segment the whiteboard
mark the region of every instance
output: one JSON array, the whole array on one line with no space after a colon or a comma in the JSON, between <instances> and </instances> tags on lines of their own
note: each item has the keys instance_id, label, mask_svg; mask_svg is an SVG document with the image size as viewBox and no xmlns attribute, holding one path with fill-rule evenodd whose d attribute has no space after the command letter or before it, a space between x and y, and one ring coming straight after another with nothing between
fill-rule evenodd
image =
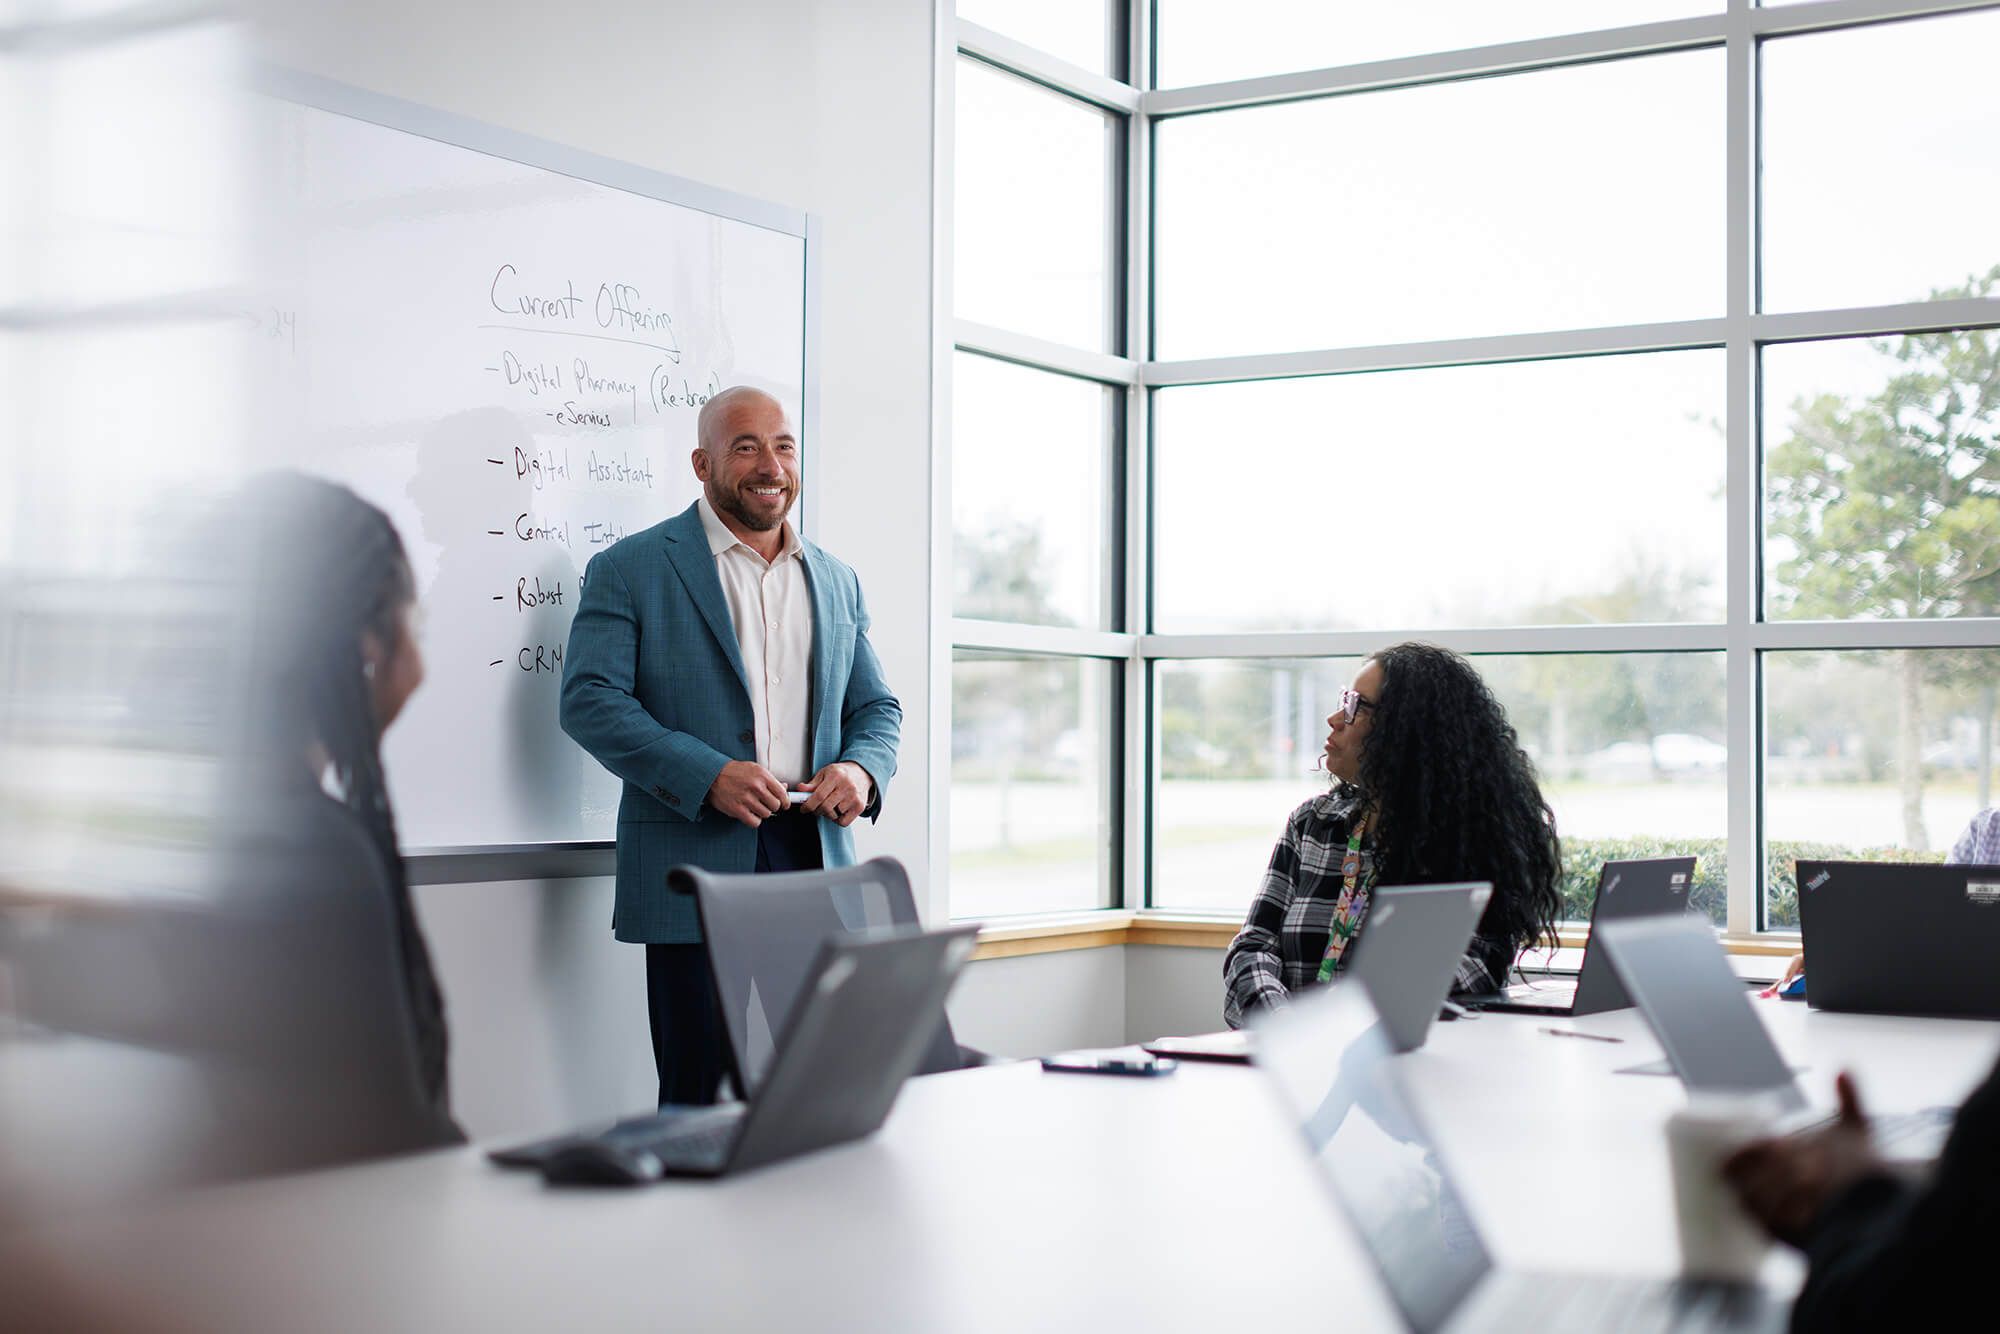
<instances>
[{"instance_id":1,"label":"whiteboard","mask_svg":"<svg viewBox=\"0 0 2000 1334\"><path fill-rule=\"evenodd\" d=\"M510 847L611 840L621 783L559 730L562 656L585 564L611 543L681 512L700 492L689 463L699 406L722 387L746 383L772 392L794 416L804 465L812 442L808 220L805 215L316 80L278 75L253 107L264 281L251 316L257 423L282 461L347 484L390 513L408 549L419 589L426 681L386 737L383 760L406 849Z\"/></svg>"}]
</instances>

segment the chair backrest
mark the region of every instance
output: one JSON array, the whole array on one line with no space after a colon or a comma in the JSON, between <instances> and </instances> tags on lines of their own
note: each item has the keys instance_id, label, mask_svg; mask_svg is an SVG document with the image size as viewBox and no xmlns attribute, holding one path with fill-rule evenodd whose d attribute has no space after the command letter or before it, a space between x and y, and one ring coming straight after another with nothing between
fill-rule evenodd
<instances>
[{"instance_id":1,"label":"chair backrest","mask_svg":"<svg viewBox=\"0 0 2000 1334\"><path fill-rule=\"evenodd\" d=\"M759 1087L774 1054L776 1036L782 1032L823 943L831 935L921 924L906 870L896 858L880 857L853 867L782 873L718 874L687 866L673 868L667 876L670 890L694 894L736 1067L746 1098ZM937 1024L917 1073L930 1073L959 1068L963 1060L941 1003Z\"/></svg>"}]
</instances>

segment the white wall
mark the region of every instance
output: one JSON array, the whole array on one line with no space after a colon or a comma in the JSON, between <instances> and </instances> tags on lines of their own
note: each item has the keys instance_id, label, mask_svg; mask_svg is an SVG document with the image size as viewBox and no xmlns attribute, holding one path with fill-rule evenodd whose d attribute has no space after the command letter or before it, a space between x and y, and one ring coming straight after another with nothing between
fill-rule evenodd
<instances>
[{"instance_id":1,"label":"white wall","mask_svg":"<svg viewBox=\"0 0 2000 1334\"><path fill-rule=\"evenodd\" d=\"M1127 971L1124 948L1112 947L986 960L968 966L948 1006L958 1041L997 1056L1028 1057L1073 1048L1117 1045L1125 1041Z\"/></svg>"},{"instance_id":2,"label":"white wall","mask_svg":"<svg viewBox=\"0 0 2000 1334\"><path fill-rule=\"evenodd\" d=\"M1125 946L1126 998L1125 1030L1127 1041L1139 1042L1162 1036L1206 1033L1223 1029L1222 949L1151 945Z\"/></svg>"}]
</instances>

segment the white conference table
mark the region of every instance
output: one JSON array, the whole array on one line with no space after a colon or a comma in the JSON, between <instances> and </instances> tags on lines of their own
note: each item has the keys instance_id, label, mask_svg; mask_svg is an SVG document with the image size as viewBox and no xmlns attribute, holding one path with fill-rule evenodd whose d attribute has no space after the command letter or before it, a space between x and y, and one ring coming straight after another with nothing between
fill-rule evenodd
<instances>
[{"instance_id":1,"label":"white conference table","mask_svg":"<svg viewBox=\"0 0 2000 1334\"><path fill-rule=\"evenodd\" d=\"M871 1139L732 1179L627 1190L546 1188L535 1176L497 1170L471 1148L200 1191L68 1222L41 1235L38 1249L93 1282L114 1281L128 1298L207 1330L697 1329L978 1331L1036 1329L1400 1329L1400 1325L1261 1077L1249 1068L1188 1063L1160 1080L1051 1074L1024 1063L912 1080L885 1129ZM1613 1072L1661 1055L1641 1017L1633 1010L1573 1021L1497 1015L1435 1027L1428 1047L1399 1060L1493 1250L1513 1265L1667 1274L1675 1267L1671 1197L1660 1125L1683 1096L1675 1079ZM1774 1000L1756 1006L1814 1098L1828 1098L1834 1070L1851 1066L1882 1110L1958 1101L1986 1074L2000 1045L2000 1024L1828 1015ZM1622 1037L1616 1044L1544 1035L1544 1024ZM1797 1262L1775 1252L1765 1277L1795 1284Z\"/></svg>"}]
</instances>

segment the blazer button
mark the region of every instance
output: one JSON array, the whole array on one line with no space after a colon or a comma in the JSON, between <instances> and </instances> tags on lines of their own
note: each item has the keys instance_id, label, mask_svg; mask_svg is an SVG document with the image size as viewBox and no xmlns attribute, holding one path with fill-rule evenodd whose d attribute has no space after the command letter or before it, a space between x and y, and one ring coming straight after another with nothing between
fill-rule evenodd
<instances>
[{"instance_id":1,"label":"blazer button","mask_svg":"<svg viewBox=\"0 0 2000 1334\"><path fill-rule=\"evenodd\" d=\"M652 791L657 798L664 800L669 800L669 793L662 787L656 786Z\"/></svg>"},{"instance_id":2,"label":"blazer button","mask_svg":"<svg viewBox=\"0 0 2000 1334\"><path fill-rule=\"evenodd\" d=\"M755 736L754 731L746 730L739 733L739 741L744 744L754 744Z\"/></svg>"},{"instance_id":3,"label":"blazer button","mask_svg":"<svg viewBox=\"0 0 2000 1334\"><path fill-rule=\"evenodd\" d=\"M680 804L678 798L671 794L666 794L665 799L666 803L671 806L677 806Z\"/></svg>"}]
</instances>

